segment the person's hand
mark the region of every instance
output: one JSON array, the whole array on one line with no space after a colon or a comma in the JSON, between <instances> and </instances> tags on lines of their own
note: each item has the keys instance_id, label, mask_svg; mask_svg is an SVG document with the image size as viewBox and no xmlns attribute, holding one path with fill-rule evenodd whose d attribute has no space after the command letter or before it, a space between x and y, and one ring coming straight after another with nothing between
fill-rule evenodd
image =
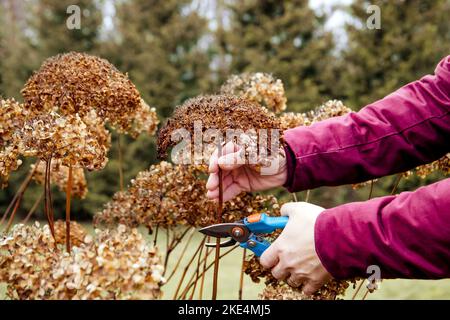
<instances>
[{"instance_id":1,"label":"person's hand","mask_svg":"<svg viewBox=\"0 0 450 320\"><path fill-rule=\"evenodd\" d=\"M228 142L222 149L222 154L219 158L218 150L216 149L210 158L209 169L210 174L206 185L207 191L207 197L211 199L219 199L219 175L218 177L219 166L223 171L223 201L229 201L243 191L252 192L265 190L276 187L281 186L286 182L287 177L286 158L285 160L284 150L280 148L280 153L275 160L277 161L271 169L273 171L267 171L263 175L256 165L246 164L243 148L232 142Z\"/></svg>"},{"instance_id":2,"label":"person's hand","mask_svg":"<svg viewBox=\"0 0 450 320\"><path fill-rule=\"evenodd\" d=\"M314 293L325 283L332 278L322 264L316 252L315 247L314 230L315 222L319 214L325 209L315 205L304 202L292 202L284 204L281 208L281 214L284 216L289 216L289 221L281 234L263 254L260 259L261 265L267 269L271 268L273 276L279 280L286 280L289 285L293 287L298 287L302 286L303 294L310 295Z\"/></svg>"}]
</instances>

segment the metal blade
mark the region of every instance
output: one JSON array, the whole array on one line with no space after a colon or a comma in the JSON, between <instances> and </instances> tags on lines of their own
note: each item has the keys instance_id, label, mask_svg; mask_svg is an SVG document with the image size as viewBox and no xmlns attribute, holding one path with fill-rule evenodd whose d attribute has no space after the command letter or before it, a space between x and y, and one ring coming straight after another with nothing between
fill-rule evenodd
<instances>
[{"instance_id":1,"label":"metal blade","mask_svg":"<svg viewBox=\"0 0 450 320\"><path fill-rule=\"evenodd\" d=\"M232 238L229 239L225 241L221 242L220 242L219 246L222 247L227 247L235 245L238 242ZM216 243L205 243L205 246L210 247L215 247L216 245Z\"/></svg>"},{"instance_id":2,"label":"metal blade","mask_svg":"<svg viewBox=\"0 0 450 320\"><path fill-rule=\"evenodd\" d=\"M242 223L219 223L221 224L217 224L205 227L198 231L206 235L211 236L218 238L224 238L232 236L231 231L234 227L244 227L246 226Z\"/></svg>"}]
</instances>

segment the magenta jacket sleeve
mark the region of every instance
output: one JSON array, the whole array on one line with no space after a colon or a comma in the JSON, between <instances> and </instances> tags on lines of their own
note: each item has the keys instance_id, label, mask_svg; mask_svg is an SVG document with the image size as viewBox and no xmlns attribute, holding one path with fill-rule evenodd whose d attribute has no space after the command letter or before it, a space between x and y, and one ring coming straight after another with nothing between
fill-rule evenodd
<instances>
[{"instance_id":1,"label":"magenta jacket sleeve","mask_svg":"<svg viewBox=\"0 0 450 320\"><path fill-rule=\"evenodd\" d=\"M450 151L450 55L439 63L433 75L407 85L381 100L365 107L359 112L321 122L308 127L300 127L286 131L284 135L288 166L288 179L285 185L290 191L303 190L325 185L337 185L359 182L407 170L439 158ZM412 192L406 192L396 196L383 197L364 202L351 203L326 210L319 215L315 225L315 238L316 250L324 266L335 278L342 279L360 276L367 277L367 267L373 265L380 266L382 278L417 278L432 279L450 277L450 178Z\"/></svg>"},{"instance_id":2,"label":"magenta jacket sleeve","mask_svg":"<svg viewBox=\"0 0 450 320\"><path fill-rule=\"evenodd\" d=\"M421 188L413 192L404 192L399 195L376 198L368 201L351 203L323 211L319 216L315 225L315 236L316 250L323 265L335 278L342 279L357 277L367 278L370 274L366 273L368 266L375 265L380 268L382 278L403 278L434 279L450 277L450 178Z\"/></svg>"},{"instance_id":3,"label":"magenta jacket sleeve","mask_svg":"<svg viewBox=\"0 0 450 320\"><path fill-rule=\"evenodd\" d=\"M383 99L365 107L358 112L326 120L310 126L301 126L284 132L285 147L288 164L288 179L285 186L291 192L310 189L320 186L332 186L365 181L374 178L408 170L422 164L438 159L450 151L450 55L440 62L435 71L435 75L424 77L418 81L406 85Z\"/></svg>"}]
</instances>

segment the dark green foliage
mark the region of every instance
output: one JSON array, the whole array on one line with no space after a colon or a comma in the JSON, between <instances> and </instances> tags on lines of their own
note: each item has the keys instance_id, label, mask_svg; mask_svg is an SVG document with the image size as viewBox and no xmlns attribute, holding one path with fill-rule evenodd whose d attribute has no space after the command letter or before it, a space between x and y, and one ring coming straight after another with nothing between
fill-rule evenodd
<instances>
[{"instance_id":1,"label":"dark green foliage","mask_svg":"<svg viewBox=\"0 0 450 320\"><path fill-rule=\"evenodd\" d=\"M292 111L305 111L327 100L330 96L330 88L333 84L324 82L326 73L330 72L332 53L334 47L332 35L323 29L324 17L317 16L315 12L309 8L307 0L295 0L285 1L267 0L261 1L252 0L242 2L237 0L228 6L231 11L231 25L230 30L218 30L220 42L225 52L232 56L231 72L267 72L272 74L283 81L288 100L288 109Z\"/></svg>"},{"instance_id":2,"label":"dark green foliage","mask_svg":"<svg viewBox=\"0 0 450 320\"><path fill-rule=\"evenodd\" d=\"M341 68L336 77L336 98L340 98L353 108L359 109L365 105L382 98L398 88L427 74L433 73L435 67L440 60L450 53L450 2L446 0L383 0L373 1L357 0L348 10L356 21L357 26L351 25L347 27L349 45L343 53ZM381 12L381 30L371 30L365 27L368 15L365 9L371 4L379 5Z\"/></svg>"},{"instance_id":3,"label":"dark green foliage","mask_svg":"<svg viewBox=\"0 0 450 320\"><path fill-rule=\"evenodd\" d=\"M188 98L199 94L207 88L208 83L209 57L197 47L199 41L206 31L206 20L198 15L195 11L189 11L190 0L129 0L115 3L116 16L117 36L112 38L112 42L104 48L104 55L109 58L122 70L126 70L148 104L156 108L160 116L165 117L170 115L174 106Z\"/></svg>"}]
</instances>

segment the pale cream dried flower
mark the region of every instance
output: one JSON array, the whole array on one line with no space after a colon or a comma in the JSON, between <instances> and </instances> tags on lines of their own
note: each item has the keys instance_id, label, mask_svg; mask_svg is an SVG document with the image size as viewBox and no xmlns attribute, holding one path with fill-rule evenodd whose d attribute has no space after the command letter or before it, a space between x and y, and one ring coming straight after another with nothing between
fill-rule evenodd
<instances>
[{"instance_id":1,"label":"pale cream dried flower","mask_svg":"<svg viewBox=\"0 0 450 320\"><path fill-rule=\"evenodd\" d=\"M221 93L230 95L241 96L247 99L258 103L274 112L281 112L285 110L287 101L283 84L280 79L276 79L271 75L266 73L258 72L256 73L246 73L230 76L222 86L220 90Z\"/></svg>"},{"instance_id":2,"label":"pale cream dried flower","mask_svg":"<svg viewBox=\"0 0 450 320\"><path fill-rule=\"evenodd\" d=\"M62 116L52 111L51 113L39 115L27 120L23 128L14 135L16 140L19 152L24 156L35 156L42 160L47 161L51 159L56 159L60 160L62 165L76 167L81 167L91 170L98 170L103 169L107 162L107 156L108 146L103 145L105 138L98 139L97 128L89 128L77 114L65 116Z\"/></svg>"},{"instance_id":3,"label":"pale cream dried flower","mask_svg":"<svg viewBox=\"0 0 450 320\"><path fill-rule=\"evenodd\" d=\"M17 102L13 99L5 99L7 100L0 99L0 187L2 188L6 186L9 178L10 173L18 169L22 162L19 158L19 152L13 140L13 136L15 131L23 127L23 124L28 114L23 105Z\"/></svg>"},{"instance_id":4,"label":"pale cream dried flower","mask_svg":"<svg viewBox=\"0 0 450 320\"><path fill-rule=\"evenodd\" d=\"M51 183L56 185L62 192L66 192L68 180L69 172L69 168L61 164L60 160L54 160L51 165L51 174L50 179ZM84 169L79 167L72 168L72 184L71 195L78 198L83 199L86 197L88 190L87 182L85 176ZM38 184L44 185L45 180L45 176L46 164L40 161L36 169L34 164L29 167L32 173L34 170L33 179Z\"/></svg>"},{"instance_id":5,"label":"pale cream dried flower","mask_svg":"<svg viewBox=\"0 0 450 320\"><path fill-rule=\"evenodd\" d=\"M318 107L311 111L303 113L296 113L290 112L281 114L279 117L281 124L281 128L285 130L299 126L308 126L321 121L331 118L344 115L353 111L344 105L341 101L337 100L329 100L322 105Z\"/></svg>"},{"instance_id":6,"label":"pale cream dried flower","mask_svg":"<svg viewBox=\"0 0 450 320\"><path fill-rule=\"evenodd\" d=\"M0 281L7 284L7 296L11 299L156 299L162 296L160 288L165 281L162 275L163 270L157 250L147 245L142 235L135 229L129 229L120 224L115 230L96 230L95 236L87 235L80 242L83 231L74 225L72 235L73 246L70 254L62 250L65 234L61 225L57 224L58 250L54 250L54 242L48 226L40 227L39 225L29 226L19 224L14 226L10 233L0 238Z\"/></svg>"},{"instance_id":7,"label":"pale cream dried flower","mask_svg":"<svg viewBox=\"0 0 450 320\"><path fill-rule=\"evenodd\" d=\"M439 170L442 174L446 175L450 175L450 153L447 153L446 155L439 159L431 163L420 166L416 168L415 167L414 173L423 180L434 172L438 172Z\"/></svg>"}]
</instances>

